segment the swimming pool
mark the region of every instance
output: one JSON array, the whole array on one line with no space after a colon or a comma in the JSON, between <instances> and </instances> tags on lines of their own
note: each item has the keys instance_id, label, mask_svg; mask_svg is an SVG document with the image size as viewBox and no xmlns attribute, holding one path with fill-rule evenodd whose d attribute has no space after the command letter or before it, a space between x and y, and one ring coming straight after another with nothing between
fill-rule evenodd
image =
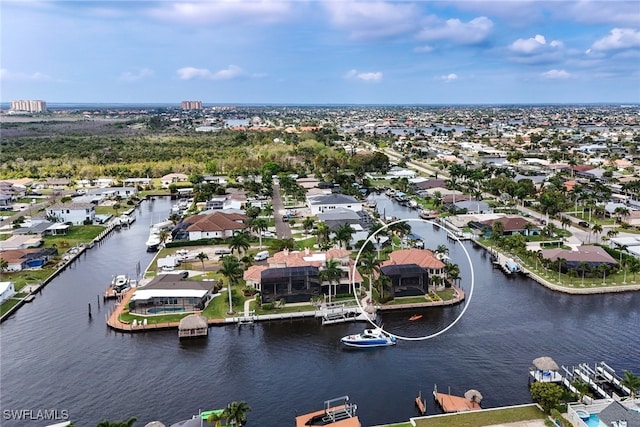
<instances>
[{"instance_id":1,"label":"swimming pool","mask_svg":"<svg viewBox=\"0 0 640 427\"><path fill-rule=\"evenodd\" d=\"M590 414L589 418L585 420L586 419L583 419L583 423L584 421L588 427L595 427L604 426L604 425L600 420L597 414Z\"/></svg>"},{"instance_id":2,"label":"swimming pool","mask_svg":"<svg viewBox=\"0 0 640 427\"><path fill-rule=\"evenodd\" d=\"M147 310L147 313L152 314L173 313L179 312L183 312L185 311L184 307L155 307Z\"/></svg>"}]
</instances>

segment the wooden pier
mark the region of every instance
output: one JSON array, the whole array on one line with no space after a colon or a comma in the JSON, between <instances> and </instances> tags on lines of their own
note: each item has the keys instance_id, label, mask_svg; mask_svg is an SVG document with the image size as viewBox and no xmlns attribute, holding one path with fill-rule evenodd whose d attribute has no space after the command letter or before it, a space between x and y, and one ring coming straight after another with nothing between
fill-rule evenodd
<instances>
[{"instance_id":1,"label":"wooden pier","mask_svg":"<svg viewBox=\"0 0 640 427\"><path fill-rule=\"evenodd\" d=\"M472 411L482 409L479 402L462 397L444 393L437 392L437 386L434 386L433 394L436 401L445 413L452 413Z\"/></svg>"},{"instance_id":2,"label":"wooden pier","mask_svg":"<svg viewBox=\"0 0 640 427\"><path fill-rule=\"evenodd\" d=\"M422 398L421 390L418 395L415 399L415 404L418 410L421 415L425 415L427 412L426 400Z\"/></svg>"}]
</instances>

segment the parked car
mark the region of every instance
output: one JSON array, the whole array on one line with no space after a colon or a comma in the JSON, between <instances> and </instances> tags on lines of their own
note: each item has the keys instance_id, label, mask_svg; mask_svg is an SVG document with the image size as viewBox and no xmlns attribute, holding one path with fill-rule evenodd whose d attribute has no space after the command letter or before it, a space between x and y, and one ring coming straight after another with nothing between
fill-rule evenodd
<instances>
[{"instance_id":1,"label":"parked car","mask_svg":"<svg viewBox=\"0 0 640 427\"><path fill-rule=\"evenodd\" d=\"M588 222L584 221L580 221L579 223L578 221L578 225L585 228L590 228L590 226Z\"/></svg>"},{"instance_id":2,"label":"parked car","mask_svg":"<svg viewBox=\"0 0 640 427\"><path fill-rule=\"evenodd\" d=\"M216 249L214 253L216 255L226 255L231 254L231 251L229 249L223 248L219 248L221 249Z\"/></svg>"},{"instance_id":3,"label":"parked car","mask_svg":"<svg viewBox=\"0 0 640 427\"><path fill-rule=\"evenodd\" d=\"M264 231L261 233L262 237L270 238L274 238L276 237L275 233L268 231Z\"/></svg>"}]
</instances>

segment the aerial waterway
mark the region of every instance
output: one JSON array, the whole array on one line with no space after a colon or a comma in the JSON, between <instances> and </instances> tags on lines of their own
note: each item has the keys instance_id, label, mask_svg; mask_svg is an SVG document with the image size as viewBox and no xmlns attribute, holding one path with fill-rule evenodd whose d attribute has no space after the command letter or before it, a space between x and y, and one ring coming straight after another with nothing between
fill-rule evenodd
<instances>
[{"instance_id":1,"label":"aerial waterway","mask_svg":"<svg viewBox=\"0 0 640 427\"><path fill-rule=\"evenodd\" d=\"M467 312L452 329L432 340L412 342L400 341L396 346L369 351L350 351L341 346L340 337L362 331L362 322L322 326L317 319L258 323L248 326L211 327L208 339L196 345L179 341L175 330L130 334L114 333L104 323L110 304L97 301L114 274L135 275L138 261L144 270L154 255L145 251L150 224L166 219L170 209L170 200L145 201L138 209L137 220L130 229L115 232L84 255L45 288L39 296L0 326L0 407L4 410L65 410L77 426L93 426L103 419L117 420L137 416L139 426L155 419L169 425L204 410L219 408L234 400L245 400L251 408L248 425L273 426L292 425L295 415L314 410L325 400L346 394L359 405L358 414L364 426L401 421L417 414L413 404L417 392L432 390L434 385L460 395L472 388L483 392L483 408L530 402L527 374L534 358L545 355L564 365L603 361L620 373L624 368L640 374L640 342L637 338L637 326L640 322L640 293L576 296L555 293L521 276L508 277L492 267L490 255L468 243L452 243L443 232L429 223L411 223L413 232L424 238L426 248L448 245L450 258L460 265L463 290L470 291L469 268L461 245L469 250L475 274L475 289ZM434 331L452 321L464 306L423 310L420 321L407 321L415 312L383 313L384 327L393 332L414 337ZM382 195L376 197L378 212L401 218L417 218L417 211L397 205ZM2 426L43 426L52 422L3 420ZM427 413L439 412L431 400L427 400ZM92 304L92 318L87 317L88 302Z\"/></svg>"}]
</instances>

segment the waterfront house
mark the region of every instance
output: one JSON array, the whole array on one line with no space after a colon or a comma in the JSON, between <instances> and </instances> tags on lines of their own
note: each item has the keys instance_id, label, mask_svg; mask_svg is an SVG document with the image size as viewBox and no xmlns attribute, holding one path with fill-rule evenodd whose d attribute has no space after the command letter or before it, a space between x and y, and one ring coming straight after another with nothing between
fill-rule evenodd
<instances>
[{"instance_id":1,"label":"waterfront house","mask_svg":"<svg viewBox=\"0 0 640 427\"><path fill-rule=\"evenodd\" d=\"M429 250L413 248L415 249L405 249L394 251L390 254L389 260L383 262L380 266L381 274L388 276L391 280L392 293L394 297L404 296L421 295L428 293L432 277L437 276L444 279L445 271L445 264L435 256L433 252ZM438 286L444 288L444 281Z\"/></svg>"},{"instance_id":2,"label":"waterfront house","mask_svg":"<svg viewBox=\"0 0 640 427\"><path fill-rule=\"evenodd\" d=\"M252 286L261 292L262 302L267 303L273 302L283 299L288 303L299 302L308 302L311 298L331 292L331 295L351 293L351 273L354 272L353 281L357 289L361 286L362 278L353 265L353 261L349 256L351 252L343 249L332 249L325 252L313 252L308 249L304 251L293 251L285 250L277 253L267 259L267 265L252 265L244 272L244 278L248 286ZM342 274L337 283L332 283L329 290L329 282L322 283L320 279L322 269L326 266L328 260L338 260Z\"/></svg>"},{"instance_id":3,"label":"waterfront house","mask_svg":"<svg viewBox=\"0 0 640 427\"><path fill-rule=\"evenodd\" d=\"M32 219L30 222L23 223L21 227L13 231L13 235L34 235L42 237L52 235L62 235L66 234L70 226L66 224L59 223L55 223L45 220Z\"/></svg>"},{"instance_id":4,"label":"waterfront house","mask_svg":"<svg viewBox=\"0 0 640 427\"><path fill-rule=\"evenodd\" d=\"M50 261L55 258L58 252L56 248L36 248L34 249L20 249L4 250L0 253L0 257L7 261L7 267L6 271L13 272L17 272L29 269L38 269L45 265Z\"/></svg>"},{"instance_id":5,"label":"waterfront house","mask_svg":"<svg viewBox=\"0 0 640 427\"><path fill-rule=\"evenodd\" d=\"M541 231L540 226L519 215L506 215L501 217L478 222L472 222L469 224L471 228L479 229L485 232L486 237L489 237L493 228L494 222L500 222L503 226L503 236L508 236L516 234L522 234L523 236L538 235Z\"/></svg>"},{"instance_id":6,"label":"waterfront house","mask_svg":"<svg viewBox=\"0 0 640 427\"><path fill-rule=\"evenodd\" d=\"M19 250L31 248L35 248L41 246L43 243L42 237L37 235L29 235L26 234L22 235L13 235L7 239L0 242L0 252L12 250Z\"/></svg>"},{"instance_id":7,"label":"waterfront house","mask_svg":"<svg viewBox=\"0 0 640 427\"><path fill-rule=\"evenodd\" d=\"M494 212L488 203L481 200L464 200L451 203L448 209L452 209L456 212L481 214L490 213Z\"/></svg>"},{"instance_id":8,"label":"waterfront house","mask_svg":"<svg viewBox=\"0 0 640 427\"><path fill-rule=\"evenodd\" d=\"M182 274L162 274L155 277L150 283L136 289L131 298L129 305L129 309L131 313L146 315L191 312L202 311L214 296L215 281L194 281L184 280Z\"/></svg>"},{"instance_id":9,"label":"waterfront house","mask_svg":"<svg viewBox=\"0 0 640 427\"><path fill-rule=\"evenodd\" d=\"M307 203L311 211L311 215L316 215L319 213L336 209L341 207L347 209L357 212L362 210L362 202L351 196L338 193L332 193L334 194L311 196L307 196Z\"/></svg>"},{"instance_id":10,"label":"waterfront house","mask_svg":"<svg viewBox=\"0 0 640 427\"><path fill-rule=\"evenodd\" d=\"M559 259L564 259L564 264L563 271L572 270L578 270L582 262L587 266L588 270L593 270L598 268L602 265L606 265L610 270L618 266L618 262L601 247L593 245L582 245L573 250L561 249L563 248L546 249L541 251L541 256L551 262L555 262Z\"/></svg>"},{"instance_id":11,"label":"waterfront house","mask_svg":"<svg viewBox=\"0 0 640 427\"><path fill-rule=\"evenodd\" d=\"M232 236L236 232L246 228L244 221L246 220L246 215L238 213L231 213L216 212L209 214L199 214L186 218L183 222L190 241L211 238L220 238L224 239Z\"/></svg>"},{"instance_id":12,"label":"waterfront house","mask_svg":"<svg viewBox=\"0 0 640 427\"><path fill-rule=\"evenodd\" d=\"M5 282L0 282L0 304L12 297L15 293L15 290L14 283L9 281L3 281Z\"/></svg>"},{"instance_id":13,"label":"waterfront house","mask_svg":"<svg viewBox=\"0 0 640 427\"><path fill-rule=\"evenodd\" d=\"M57 203L46 208L46 214L49 219L53 219L57 222L66 223L70 223L74 225L82 225L86 223L93 223L95 219L95 205L88 203L78 203L72 202L70 203Z\"/></svg>"}]
</instances>

